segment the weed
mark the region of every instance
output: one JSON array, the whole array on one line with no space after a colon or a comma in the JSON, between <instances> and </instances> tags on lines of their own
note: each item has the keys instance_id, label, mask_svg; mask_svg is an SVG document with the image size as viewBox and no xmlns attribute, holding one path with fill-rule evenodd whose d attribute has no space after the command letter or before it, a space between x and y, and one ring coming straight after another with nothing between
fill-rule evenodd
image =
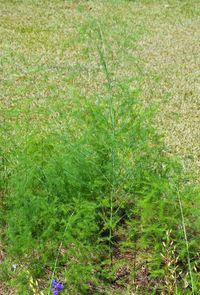
<instances>
[{"instance_id":1,"label":"weed","mask_svg":"<svg viewBox=\"0 0 200 295\"><path fill-rule=\"evenodd\" d=\"M69 7L59 1L51 5L47 13L43 5L44 29L38 27L33 29L31 18L27 18L20 7L16 13L22 14L29 24L23 28L19 17L14 25L9 17L5 19L17 35L9 37L16 42L16 56L11 49L4 58L5 69L10 76L10 80L3 83L9 86L5 93L10 99L3 102L4 126L1 131L2 177L1 185L3 194L1 209L4 213L1 218L3 244L6 250L5 272L4 277L8 281L12 278L20 294L29 294L30 291L50 294L49 282L55 277L66 286L63 294L87 294L110 293L118 288L120 293L133 290L154 294L167 286L169 292L189 291L196 292L198 279L197 252L198 211L195 207L199 192L188 187L184 189L186 183L179 163L168 155L163 140L153 125L155 111L153 106L146 106L140 99L144 72L140 70L136 76L124 74L123 61L127 70L137 63L137 71L139 65L130 53L130 48L138 38L138 28L135 36L126 31L125 19L121 18L120 37L115 29L122 10L116 10L114 19L111 23L112 36L104 32L109 16L103 17L103 4L108 8L111 3L117 8L113 1L96 6L97 14L102 16L101 25L88 21L88 12L94 9L93 4L83 3L79 8L77 3L69 3ZM183 288L178 280L176 272L177 264L190 278L187 288ZM34 2L26 7L32 17L32 4L37 17L41 17L40 5ZM13 260L20 265L14 275L10 274L8 263ZM44 281L44 290L40 291L36 282L42 277ZM33 59L29 60L21 50L21 37L28 55ZM15 64L28 75L22 75L19 69L11 76ZM125 253L132 253L133 262L127 263ZM51 15L51 7L62 14ZM67 29L64 24L66 13L69 19ZM38 46L38 42L45 39L44 47ZM127 7L132 7L125 1L118 1ZM117 254L124 259L117 264ZM164 264L160 252L169 262ZM173 237L168 233L166 238L166 231L171 228ZM77 24L84 23L78 31ZM24 269L29 269L28 279ZM71 13L77 17L71 19ZM35 56L35 50L40 51ZM162 243L166 239L165 247Z\"/></svg>"}]
</instances>

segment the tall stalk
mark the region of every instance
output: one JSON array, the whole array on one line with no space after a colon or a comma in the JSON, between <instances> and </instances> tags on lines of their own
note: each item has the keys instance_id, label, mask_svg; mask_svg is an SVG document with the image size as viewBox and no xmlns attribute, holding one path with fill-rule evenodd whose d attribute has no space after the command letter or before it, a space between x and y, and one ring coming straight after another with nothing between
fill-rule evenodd
<instances>
[{"instance_id":1,"label":"tall stalk","mask_svg":"<svg viewBox=\"0 0 200 295\"><path fill-rule=\"evenodd\" d=\"M64 237L65 234L69 226L69 223L75 212L73 211L69 217L68 221L65 228L63 235L63 237L62 241L61 241L57 251L56 260L55 258L52 274L51 276L49 288L48 295L50 295L51 291L51 287L52 283L55 273L58 262L58 259L63 245Z\"/></svg>"},{"instance_id":2,"label":"tall stalk","mask_svg":"<svg viewBox=\"0 0 200 295\"><path fill-rule=\"evenodd\" d=\"M194 288L195 290L194 283L192 273L191 261L190 256L189 249L189 245L187 235L185 223L184 213L183 212L183 208L179 192L178 194L178 200L181 214L182 224L183 231L184 235L185 242L187 254L187 258L189 271L191 284L192 290L192 295L196 295L195 294Z\"/></svg>"},{"instance_id":3,"label":"tall stalk","mask_svg":"<svg viewBox=\"0 0 200 295\"><path fill-rule=\"evenodd\" d=\"M115 114L113 97L112 86L111 76L108 67L106 60L106 54L105 45L102 32L101 27L99 23L97 23L97 30L99 37L100 42L100 46L98 46L98 50L100 57L100 61L102 64L106 76L108 91L109 89L109 116L111 123L111 139L112 137L111 143L112 141L111 149L112 171L111 185L110 200L110 208L109 229L109 250L110 264L112 264L113 258L113 248L112 244L113 244L112 240L113 236L113 204L116 188L116 176L115 172L116 164L116 156L115 137L116 129L115 118Z\"/></svg>"}]
</instances>

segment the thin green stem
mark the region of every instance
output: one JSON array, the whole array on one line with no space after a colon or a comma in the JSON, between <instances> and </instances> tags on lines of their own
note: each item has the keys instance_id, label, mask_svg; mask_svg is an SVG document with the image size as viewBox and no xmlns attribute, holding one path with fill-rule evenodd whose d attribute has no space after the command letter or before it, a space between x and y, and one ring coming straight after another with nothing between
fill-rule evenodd
<instances>
[{"instance_id":1,"label":"thin green stem","mask_svg":"<svg viewBox=\"0 0 200 295\"><path fill-rule=\"evenodd\" d=\"M58 262L59 255L62 247L65 233L66 232L69 225L69 222L72 217L73 216L75 212L73 211L69 218L67 223L63 234L63 238L58 248L56 258L54 264L52 273L50 281L49 292L48 290L48 295L50 295L51 291L51 287L52 281L54 277L56 269Z\"/></svg>"},{"instance_id":2,"label":"thin green stem","mask_svg":"<svg viewBox=\"0 0 200 295\"><path fill-rule=\"evenodd\" d=\"M101 44L101 48L98 48L101 62L104 69L104 71L106 75L107 84L109 92L109 114L111 122L111 134L112 140L111 150L112 170L112 183L110 197L110 209L109 230L109 250L110 262L112 265L113 255L112 239L113 237L113 203L115 192L115 183L116 177L115 173L116 163L116 158L115 137L115 131L116 127L115 120L115 115L113 99L112 86L111 78L110 74L106 60L106 54L105 45L102 32L101 27L99 23L97 23L98 29L97 31L98 33Z\"/></svg>"},{"instance_id":3,"label":"thin green stem","mask_svg":"<svg viewBox=\"0 0 200 295\"><path fill-rule=\"evenodd\" d=\"M184 236L186 246L187 254L187 258L189 271L191 283L192 291L192 295L195 295L194 287L194 283L192 274L191 259L190 260L189 245L187 235L185 223L184 213L183 212L183 208L179 192L178 195L178 200L181 214L182 224L182 225Z\"/></svg>"}]
</instances>

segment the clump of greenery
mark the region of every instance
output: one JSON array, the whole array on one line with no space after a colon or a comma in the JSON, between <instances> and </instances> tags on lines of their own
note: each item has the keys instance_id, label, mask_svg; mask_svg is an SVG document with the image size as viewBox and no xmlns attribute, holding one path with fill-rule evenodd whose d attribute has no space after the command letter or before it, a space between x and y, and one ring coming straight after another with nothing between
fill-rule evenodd
<instances>
[{"instance_id":1,"label":"clump of greenery","mask_svg":"<svg viewBox=\"0 0 200 295\"><path fill-rule=\"evenodd\" d=\"M1 218L1 223L6 228L3 237L7 252L7 259L4 264L4 277L9 277L8 263L13 259L18 266L14 276L16 280L19 294L31 294L30 286L35 287L34 282L38 282L37 288L49 295L49 283L53 275L64 281L66 294L112 294L112 287L117 286L121 288L120 292L133 291L150 294L173 291L188 294L194 293L198 288L197 267L197 245L198 213L195 207L198 191L190 188L185 189L180 165L168 156L161 138L154 128L152 122L153 108L144 106L139 100L139 90L131 91L125 81L118 83L110 74L106 60L101 29L97 26L99 41L98 51L106 79L106 90L101 94L82 96L73 87L67 100L57 98L48 105L37 107L36 118L32 118L31 109L33 105L27 101L24 105L23 117L16 122L16 127L12 142L7 145L6 134L10 132L9 124L5 126L2 149L3 201L1 205L5 213ZM119 270L125 264L129 264L125 273L129 276L124 283ZM173 242L173 247L169 242L163 251L163 243L166 239L166 232L170 232L170 238ZM167 270L168 265L163 259L163 255L171 259L173 266ZM12 121L18 106L10 113L6 114ZM141 277L141 263L147 273ZM131 257L131 262L126 259L127 251ZM178 273L174 279L170 277L171 273ZM176 263L172 260L178 256Z\"/></svg>"},{"instance_id":2,"label":"clump of greenery","mask_svg":"<svg viewBox=\"0 0 200 295\"><path fill-rule=\"evenodd\" d=\"M138 100L138 92L132 92L124 85L109 84L108 94L103 97L82 97L77 94L69 100L70 112L64 113L62 109L58 110L57 121L46 123L47 129L31 130L10 157L10 161L14 163L10 169L10 174L7 180L7 200L5 221L7 225L6 238L9 255L15 257L16 261L24 260L34 277L46 276L53 267L59 245L62 243L55 271L55 275L63 277L68 294L88 294L92 288L94 293L98 286L105 286L111 284L115 279L115 255L116 249L122 253L128 249L132 251L133 255L139 255L147 262L150 274L148 290L153 292L151 281L159 277L164 279L164 268L161 255L162 247L162 242L168 229L172 230L173 240L185 272L187 272L187 252L181 222L181 215L177 195L179 190L180 176L180 167L167 156L161 140L151 125L152 109L144 107ZM194 218L196 214L189 196L190 192L182 196L184 202L191 210L187 209L187 223ZM190 260L195 261L197 243L194 236L189 236L189 242ZM192 231L195 235L197 225L193 224ZM187 288L191 287L190 280Z\"/></svg>"}]
</instances>

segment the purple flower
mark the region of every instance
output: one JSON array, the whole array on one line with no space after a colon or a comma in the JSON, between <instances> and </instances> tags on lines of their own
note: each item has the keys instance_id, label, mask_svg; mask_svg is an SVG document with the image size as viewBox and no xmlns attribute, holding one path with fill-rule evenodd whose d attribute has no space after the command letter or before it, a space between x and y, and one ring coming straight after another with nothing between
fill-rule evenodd
<instances>
[{"instance_id":1,"label":"purple flower","mask_svg":"<svg viewBox=\"0 0 200 295\"><path fill-rule=\"evenodd\" d=\"M52 281L52 289L53 295L58 295L61 290L62 292L64 288L63 284L54 279Z\"/></svg>"}]
</instances>

